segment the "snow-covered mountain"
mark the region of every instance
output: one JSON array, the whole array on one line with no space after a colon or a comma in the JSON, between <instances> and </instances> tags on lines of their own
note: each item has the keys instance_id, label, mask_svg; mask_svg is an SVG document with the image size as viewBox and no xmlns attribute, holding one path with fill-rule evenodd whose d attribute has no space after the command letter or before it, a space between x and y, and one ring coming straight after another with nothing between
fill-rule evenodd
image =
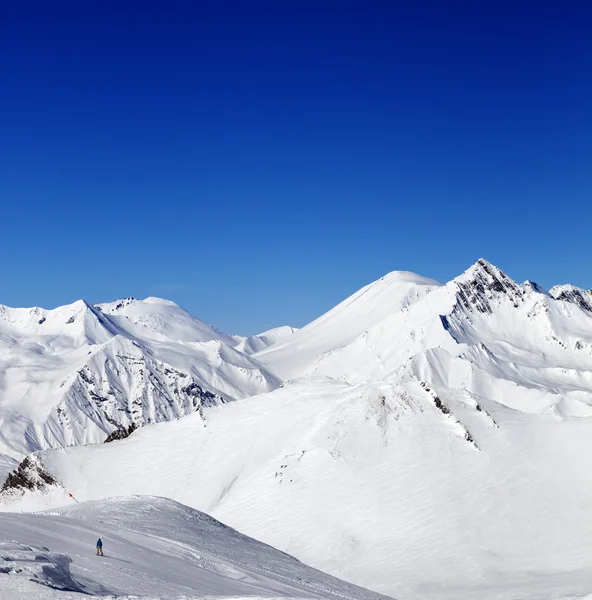
<instances>
[{"instance_id":1,"label":"snow-covered mountain","mask_svg":"<svg viewBox=\"0 0 592 600\"><path fill-rule=\"evenodd\" d=\"M4 507L10 510L32 510L71 503L69 492L81 501L133 494L162 494L203 511L330 574L399 599L535 599L592 593L588 575L592 569L592 529L590 523L592 425L588 419L560 419L554 415L526 414L481 397L478 406L468 393L447 394L445 402L434 389L415 382L352 385L325 378L300 380L271 393L206 411L207 426L197 415L144 428L124 440L109 444L55 450L41 454L42 465L64 485L41 495L29 492Z\"/></svg>"},{"instance_id":2,"label":"snow-covered mountain","mask_svg":"<svg viewBox=\"0 0 592 600\"><path fill-rule=\"evenodd\" d=\"M164 498L132 497L94 503L87 503L45 513L28 515L0 514L0 599L55 600L70 600L94 598L113 598L175 600L184 598L278 600L300 598L305 599L386 600L384 597L338 580L304 565L292 557L245 536L204 514ZM103 541L104 557L94 556L94 543L100 535Z\"/></svg>"},{"instance_id":3,"label":"snow-covered mountain","mask_svg":"<svg viewBox=\"0 0 592 600\"><path fill-rule=\"evenodd\" d=\"M164 495L211 514L242 531L334 575L397 598L455 599L576 597L591 593L592 551L591 507L592 481L587 457L592 453L592 349L592 293L565 285L546 291L533 282L519 284L483 259L446 285L408 273L392 273L360 291L316 321L250 356L260 369L284 380L281 388L237 402L214 406L184 419L143 428L126 439L112 444L53 450L38 455L39 464L61 483L42 494L9 495L10 507L24 510L64 505L70 492L82 501L129 494Z\"/></svg>"},{"instance_id":4,"label":"snow-covered mountain","mask_svg":"<svg viewBox=\"0 0 592 600\"><path fill-rule=\"evenodd\" d=\"M345 311L335 309L283 343L269 348L253 356L277 372L291 377L309 374L325 375L352 383L360 383L384 380L399 382L412 381L425 382L445 397L449 390L467 393L477 402L482 396L525 412L554 413L564 416L592 416L592 302L592 293L569 286L554 288L548 293L532 282L519 285L485 260L480 260L463 274L444 286L415 284L412 292L389 298L392 308L360 333L358 325L373 309L360 293L343 304L352 316L350 328L343 322L332 331L325 328L322 335L317 335L321 325L330 320L338 322ZM368 287L370 291L383 290L385 278Z\"/></svg>"},{"instance_id":5,"label":"snow-covered mountain","mask_svg":"<svg viewBox=\"0 0 592 600\"><path fill-rule=\"evenodd\" d=\"M19 457L33 450L103 441L114 430L177 418L201 410L203 406L215 405L274 389L280 384L279 380L254 359L236 348L237 341L202 322L171 302L155 298L143 300L128 299L94 306L82 301L52 310L0 307L0 453Z\"/></svg>"},{"instance_id":6,"label":"snow-covered mountain","mask_svg":"<svg viewBox=\"0 0 592 600\"><path fill-rule=\"evenodd\" d=\"M353 383L387 380L400 381L408 379L425 380L439 387L464 390L489 397L528 412L554 410L567 415L592 415L590 396L592 389L592 293L569 286L555 287L548 293L532 282L519 285L485 260L480 260L463 274L445 285L407 274L394 273L372 284L287 340L257 353L253 356L286 378L318 373ZM389 293L377 311L373 300Z\"/></svg>"},{"instance_id":7,"label":"snow-covered mountain","mask_svg":"<svg viewBox=\"0 0 592 600\"><path fill-rule=\"evenodd\" d=\"M387 317L404 309L441 284L433 280L408 272L394 272L365 287L313 322L284 340L258 352L254 356L266 364L283 379L289 379L315 370L318 361L347 345L373 326L381 322Z\"/></svg>"}]
</instances>

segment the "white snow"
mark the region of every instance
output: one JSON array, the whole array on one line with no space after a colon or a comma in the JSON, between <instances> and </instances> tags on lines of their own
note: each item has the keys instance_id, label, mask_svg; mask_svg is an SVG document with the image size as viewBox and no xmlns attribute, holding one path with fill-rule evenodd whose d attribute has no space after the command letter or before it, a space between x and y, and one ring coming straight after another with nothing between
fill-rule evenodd
<instances>
[{"instance_id":1,"label":"white snow","mask_svg":"<svg viewBox=\"0 0 592 600\"><path fill-rule=\"evenodd\" d=\"M66 486L41 497L30 494L11 510L64 504L70 491L81 501L117 494L163 494L202 510L329 573L398 598L538 598L589 593L592 568L592 526L589 517L592 478L587 457L592 450L592 437L588 420L561 421L553 416L526 415L484 399L479 412L469 394L449 393L444 397L451 414L446 416L436 408L429 392L414 384L357 386L326 380L294 384L267 395L209 410L206 428L197 416L145 428L119 443L45 452L43 462ZM464 439L469 430L476 444Z\"/></svg>"},{"instance_id":2,"label":"white snow","mask_svg":"<svg viewBox=\"0 0 592 600\"><path fill-rule=\"evenodd\" d=\"M307 567L293 558L243 535L204 514L164 498L148 497L130 497L83 504L39 514L0 514L0 598L48 598L59 599L97 596L170 599L189 598L335 598L357 600L381 600L379 595L353 586ZM96 556L94 546L98 537L102 538L104 557Z\"/></svg>"},{"instance_id":3,"label":"white snow","mask_svg":"<svg viewBox=\"0 0 592 600\"><path fill-rule=\"evenodd\" d=\"M282 385L270 385L255 397L248 390L233 403L212 403L186 418L144 427L125 440L108 444L40 452L39 460L65 486L5 499L5 510L35 510L67 504L69 492L84 501L136 494L166 496L209 514L330 574L400 599L465 600L580 598L592 593L592 475L588 459L592 452L592 310L588 308L588 292L566 285L547 292L532 282L519 285L487 261L481 260L446 285L408 273L393 273L370 285L306 327L283 337L251 356L244 338L190 342L199 346L200 364L214 365L208 375L215 384L233 352ZM155 335L167 330L163 324L141 344L150 348ZM96 340L106 327L93 329ZM100 368L91 369L103 381Z\"/></svg>"},{"instance_id":4,"label":"white snow","mask_svg":"<svg viewBox=\"0 0 592 600\"><path fill-rule=\"evenodd\" d=\"M390 273L379 280L363 288L327 313L295 333L286 340L253 355L284 379L289 379L312 369L316 360L324 354L345 346L373 325L380 322L392 313L399 311L415 302L440 284L434 280L411 273L398 271Z\"/></svg>"},{"instance_id":5,"label":"white snow","mask_svg":"<svg viewBox=\"0 0 592 600\"><path fill-rule=\"evenodd\" d=\"M92 306L82 301L52 310L0 308L0 452L18 458L38 449L103 441L114 429L173 419L197 411L204 405L230 401L273 389L279 385L279 380L254 359L235 349L235 340L198 320L172 302L151 298L141 301L129 298L111 303Z\"/></svg>"},{"instance_id":6,"label":"white snow","mask_svg":"<svg viewBox=\"0 0 592 600\"><path fill-rule=\"evenodd\" d=\"M238 350L250 355L263 350L288 338L293 334L299 330L288 326L281 326L250 337L233 336L237 343L235 347Z\"/></svg>"},{"instance_id":7,"label":"white snow","mask_svg":"<svg viewBox=\"0 0 592 600\"><path fill-rule=\"evenodd\" d=\"M0 454L0 481L3 482L11 471L15 469L18 465L18 461L8 455Z\"/></svg>"}]
</instances>

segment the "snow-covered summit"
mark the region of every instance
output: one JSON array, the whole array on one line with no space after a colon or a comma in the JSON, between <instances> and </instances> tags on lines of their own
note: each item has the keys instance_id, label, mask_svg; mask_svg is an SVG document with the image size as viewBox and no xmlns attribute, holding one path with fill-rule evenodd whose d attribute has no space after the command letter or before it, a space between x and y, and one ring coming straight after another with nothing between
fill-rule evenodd
<instances>
[{"instance_id":1,"label":"snow-covered summit","mask_svg":"<svg viewBox=\"0 0 592 600\"><path fill-rule=\"evenodd\" d=\"M299 375L314 367L317 361L323 354L345 346L365 331L391 314L405 309L442 284L436 281L407 271L395 271L366 286L339 304L334 308L285 340L253 355L283 378L288 379Z\"/></svg>"},{"instance_id":2,"label":"snow-covered summit","mask_svg":"<svg viewBox=\"0 0 592 600\"><path fill-rule=\"evenodd\" d=\"M555 286L549 292L551 296L558 300L572 303L589 312L592 312L592 290L584 290L572 285L567 284Z\"/></svg>"},{"instance_id":3,"label":"snow-covered summit","mask_svg":"<svg viewBox=\"0 0 592 600\"><path fill-rule=\"evenodd\" d=\"M163 304L171 306L178 306L175 302L164 298L150 296L144 299L143 302L149 304Z\"/></svg>"},{"instance_id":4,"label":"snow-covered summit","mask_svg":"<svg viewBox=\"0 0 592 600\"><path fill-rule=\"evenodd\" d=\"M150 297L143 300L139 300L132 298L121 299L114 302L95 305L101 313L106 314L123 329L140 337L149 336L159 340L168 339L177 342L181 341L190 342L207 342L213 340L220 340L229 345L233 345L234 342L232 338L190 314L173 302L158 298Z\"/></svg>"},{"instance_id":5,"label":"snow-covered summit","mask_svg":"<svg viewBox=\"0 0 592 600\"><path fill-rule=\"evenodd\" d=\"M406 376L434 378L428 373L433 369L444 386L457 386L457 373L471 371L471 381L463 385L479 394L485 372L497 382L491 393L502 401L531 410L559 410L571 414L587 414L585 397L592 391L587 379L592 342L592 292L569 286L557 286L547 293L531 281L520 285L483 258L446 284L406 271L395 271L369 284L302 329L282 327L247 338L224 334L168 300L150 297L144 300L130 298L94 305L82 300L56 309L0 307L0 450L18 458L29 451L63 445L101 441L116 429L177 418L205 406L244 398L274 389L283 381L303 376L324 375L354 383ZM506 385L517 385L530 398L533 387L545 390L546 402L513 402L506 393ZM532 369L540 369L532 384Z\"/></svg>"},{"instance_id":6,"label":"snow-covered summit","mask_svg":"<svg viewBox=\"0 0 592 600\"><path fill-rule=\"evenodd\" d=\"M152 298L143 301L128 298L94 306L82 300L53 310L0 307L0 451L18 458L30 451L51 447L102 441L114 430L181 417L209 405L231 401L275 388L281 382L256 360L235 349L236 340L191 315L173 302Z\"/></svg>"},{"instance_id":7,"label":"snow-covered summit","mask_svg":"<svg viewBox=\"0 0 592 600\"><path fill-rule=\"evenodd\" d=\"M458 300L468 310L476 310L480 312L492 312L491 300L502 295L509 299L516 307L521 302L524 294L523 288L511 279L501 270L484 259L480 259L461 275L452 280L451 284L458 287L457 296Z\"/></svg>"},{"instance_id":8,"label":"snow-covered summit","mask_svg":"<svg viewBox=\"0 0 592 600\"><path fill-rule=\"evenodd\" d=\"M592 384L588 375L592 370L592 315L588 308L586 292L572 288L555 288L548 294L535 283L518 284L501 270L484 259L480 259L466 271L443 286L408 274L392 274L368 286L282 343L274 345L254 356L285 378L322 374L354 383L411 377L454 389L460 386L478 395L484 395L526 411L556 411L562 414L588 415L592 404Z\"/></svg>"},{"instance_id":9,"label":"snow-covered summit","mask_svg":"<svg viewBox=\"0 0 592 600\"><path fill-rule=\"evenodd\" d=\"M83 300L79 300L74 303L53 309L45 309L37 307L29 308L16 308L0 305L0 334L10 337L21 335L28 335L49 337L67 337L81 340L86 337L92 343L99 343L106 340L114 331L113 324L108 322L95 307Z\"/></svg>"}]
</instances>

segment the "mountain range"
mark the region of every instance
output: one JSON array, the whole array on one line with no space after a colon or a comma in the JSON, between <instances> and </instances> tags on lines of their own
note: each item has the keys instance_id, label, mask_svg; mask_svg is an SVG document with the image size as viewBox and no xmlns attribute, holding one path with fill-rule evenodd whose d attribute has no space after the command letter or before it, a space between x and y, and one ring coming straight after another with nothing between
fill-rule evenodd
<instances>
[{"instance_id":1,"label":"mountain range","mask_svg":"<svg viewBox=\"0 0 592 600\"><path fill-rule=\"evenodd\" d=\"M52 480L25 492L4 490L5 506L13 510L47 509L71 502L70 493L82 502L131 495L164 496L211 515L330 574L396 598L568 598L590 593L589 574L592 570L592 475L588 462L592 444L592 292L563 284L546 291L531 280L520 284L482 258L461 275L445 284L407 272L394 272L369 285L299 331L288 326L247 339L220 333L166 300L127 300L95 306L83 302L53 310L0 308L0 440L8 462L34 451L29 470L48 474ZM125 439L101 445L107 435L133 425L140 427Z\"/></svg>"},{"instance_id":2,"label":"mountain range","mask_svg":"<svg viewBox=\"0 0 592 600\"><path fill-rule=\"evenodd\" d=\"M128 428L132 423L139 426L173 419L198 411L205 407L240 399L277 388L281 381L250 355L254 349L260 349L291 334L292 328L282 328L249 338L231 337L200 321L170 301L150 297L142 301L128 298L114 302L95 305L82 301L52 310L36 309L14 309L0 305L0 453L16 457L36 450L104 441L110 433Z\"/></svg>"}]
</instances>

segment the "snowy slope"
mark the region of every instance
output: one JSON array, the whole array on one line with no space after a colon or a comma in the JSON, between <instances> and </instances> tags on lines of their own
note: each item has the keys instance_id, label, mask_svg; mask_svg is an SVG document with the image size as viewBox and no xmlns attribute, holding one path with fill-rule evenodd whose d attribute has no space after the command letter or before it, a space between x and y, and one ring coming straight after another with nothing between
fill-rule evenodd
<instances>
[{"instance_id":1,"label":"snowy slope","mask_svg":"<svg viewBox=\"0 0 592 600\"><path fill-rule=\"evenodd\" d=\"M150 297L141 301L131 298L122 299L114 302L99 304L95 307L126 331L133 333L138 337L143 338L149 337L159 340L173 340L181 342L209 342L219 340L231 347L234 343L234 339L211 326L201 321L172 302L164 299Z\"/></svg>"},{"instance_id":2,"label":"snowy slope","mask_svg":"<svg viewBox=\"0 0 592 600\"><path fill-rule=\"evenodd\" d=\"M410 273L393 273L370 285L316 321L253 356L262 369L288 379L280 389L234 403L212 406L184 419L145 428L119 443L43 452L38 459L65 486L41 495L31 492L7 505L21 510L68 503L67 491L85 500L128 494L165 495L203 511L316 567L363 586L404 599L545 598L591 594L592 550L592 479L587 459L592 450L592 315L588 305L589 292L565 285L546 292L533 282L517 283L483 259L445 286Z\"/></svg>"},{"instance_id":3,"label":"snowy slope","mask_svg":"<svg viewBox=\"0 0 592 600\"><path fill-rule=\"evenodd\" d=\"M354 383L366 383L385 379L390 381L425 380L438 390L459 389L473 394L476 399L483 396L526 412L553 412L565 416L592 416L592 304L588 304L591 293L569 286L561 286L548 293L532 282L519 285L488 262L481 259L462 275L443 286L423 285L410 294L415 302L404 302L383 313L366 329L344 344L345 332L348 312L364 298L356 295L350 304L341 305L282 344L273 346L255 356L277 372L297 376L309 374L324 375ZM321 336L316 329L326 322L341 322L337 329L325 327ZM383 289L381 280L365 289ZM292 342L295 359L285 352ZM323 353L318 352L320 339L325 349ZM355 325L363 321L355 315ZM414 277L404 274L410 282Z\"/></svg>"},{"instance_id":4,"label":"snowy slope","mask_svg":"<svg viewBox=\"0 0 592 600\"><path fill-rule=\"evenodd\" d=\"M131 497L84 504L40 514L0 514L0 598L13 600L29 598L87 598L88 594L99 596L127 596L165 599L192 598L236 598L242 597L281 598L380 600L381 596L345 583L306 566L289 556L247 537L203 514L167 499L151 497ZM94 556L94 543L100 535L104 544L104 557Z\"/></svg>"},{"instance_id":5,"label":"snowy slope","mask_svg":"<svg viewBox=\"0 0 592 600\"><path fill-rule=\"evenodd\" d=\"M439 282L408 272L393 272L357 292L321 317L295 333L286 340L255 354L257 358L285 380L311 371L320 357L346 345L373 325L380 322L390 314L399 311L412 304L436 287L440 286Z\"/></svg>"},{"instance_id":6,"label":"snowy slope","mask_svg":"<svg viewBox=\"0 0 592 600\"><path fill-rule=\"evenodd\" d=\"M0 308L0 452L19 457L33 450L102 441L115 429L176 418L199 410L204 406L226 402L273 389L279 384L278 379L255 360L234 348L235 340L198 320L172 302L153 298L142 301L127 299L108 304L92 306L82 301L52 310Z\"/></svg>"},{"instance_id":7,"label":"snowy slope","mask_svg":"<svg viewBox=\"0 0 592 600\"><path fill-rule=\"evenodd\" d=\"M588 419L561 420L554 415L525 414L484 398L478 406L467 392L451 392L441 398L415 381L401 385L382 383L356 386L323 379L292 384L272 393L206 411L207 426L196 416L144 428L127 439L113 444L56 450L43 454L42 461L65 485L44 495L30 494L5 509L18 510L69 503L68 491L82 501L118 494L162 494L207 512L234 527L331 574L397 598L454 599L538 599L592 593L592 531L591 518L592 477L588 457L592 451L592 428Z\"/></svg>"}]
</instances>

